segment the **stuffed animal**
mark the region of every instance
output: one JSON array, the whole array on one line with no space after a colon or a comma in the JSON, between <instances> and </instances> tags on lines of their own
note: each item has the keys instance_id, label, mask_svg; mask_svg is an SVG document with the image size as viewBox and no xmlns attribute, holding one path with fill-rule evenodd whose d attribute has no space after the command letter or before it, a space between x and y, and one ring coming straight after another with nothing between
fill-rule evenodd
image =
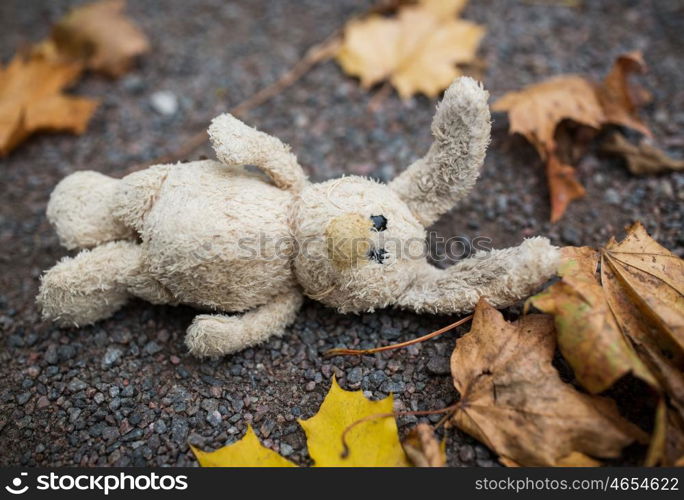
<instances>
[{"instance_id":1,"label":"stuffed animal","mask_svg":"<svg viewBox=\"0 0 684 500\"><path fill-rule=\"evenodd\" d=\"M255 345L282 333L295 319L305 295L345 313L368 311L391 306L420 312L446 314L471 312L481 295L498 308L522 300L554 274L559 253L544 237L529 238L516 248L480 252L443 270L428 264L424 253L427 228L474 188L491 134L487 92L473 79L461 78L449 86L431 124L434 141L426 154L387 185L354 175L319 183L310 183L289 147L277 139L248 126L227 113L216 117L209 128L209 137L218 159L170 165L157 165L117 180L92 171L74 172L56 186L47 206L47 215L66 249L83 249L74 258L66 257L43 275L37 300L44 317L63 325L85 326L113 315L132 296L157 304L188 304L208 311L195 317L187 331L186 344L196 356L221 356Z\"/></svg>"}]
</instances>

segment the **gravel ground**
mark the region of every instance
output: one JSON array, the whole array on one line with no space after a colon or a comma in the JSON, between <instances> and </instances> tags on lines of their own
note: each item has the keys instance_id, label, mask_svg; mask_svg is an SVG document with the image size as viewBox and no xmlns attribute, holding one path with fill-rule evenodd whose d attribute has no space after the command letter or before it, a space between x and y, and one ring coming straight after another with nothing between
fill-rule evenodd
<instances>
[{"instance_id":1,"label":"gravel ground","mask_svg":"<svg viewBox=\"0 0 684 500\"><path fill-rule=\"evenodd\" d=\"M193 465L188 442L209 449L231 442L251 423L266 444L299 463L308 464L304 435L295 419L314 415L335 374L346 389L362 389L375 399L395 392L398 409L440 409L457 398L448 374L448 358L458 333L400 351L359 359L323 359L320 352L335 346L370 346L413 338L457 319L422 315L391 311L345 317L308 300L298 319L283 338L218 361L199 361L186 354L182 336L194 313L190 308L156 307L135 301L110 319L80 330L64 331L42 322L34 303L40 273L65 255L43 213L50 191L59 179L75 170L92 169L115 176L171 150L218 114L274 79L297 60L310 45L320 41L369 2L269 1L131 1L128 10L152 39L153 49L132 73L116 82L89 75L74 91L103 101L84 136L44 135L31 140L1 162L2 182L0 213L0 313L0 444L2 465ZM613 57L624 50L642 49L652 68L642 82L654 93L654 102L642 113L661 144L676 154L684 145L683 10L683 2L647 1L586 1L581 9L554 6L552 2L477 0L465 10L465 17L488 25L481 52L486 66L481 75L493 97L559 72L580 72L598 79L604 75ZM489 237L495 247L518 244L525 235L544 234L558 244L599 245L634 220L642 220L654 237L680 255L684 254L682 173L640 179L630 175L620 161L587 154L578 167L588 197L573 204L559 224L548 224L548 195L540 160L522 138L508 136L505 116L496 115L491 146L482 179L469 200L434 226L441 236ZM421 96L404 103L392 94L377 112L368 109L369 94L330 61L314 69L295 85L244 119L290 143L315 181L349 173L390 179L427 148L434 102ZM0 58L6 63L15 50L47 34L50 24L75 2L6 0L0 3ZM467 436L451 429L447 446L449 465L495 466L495 456ZM416 419L400 418L402 433ZM207 147L196 154L211 155Z\"/></svg>"}]
</instances>

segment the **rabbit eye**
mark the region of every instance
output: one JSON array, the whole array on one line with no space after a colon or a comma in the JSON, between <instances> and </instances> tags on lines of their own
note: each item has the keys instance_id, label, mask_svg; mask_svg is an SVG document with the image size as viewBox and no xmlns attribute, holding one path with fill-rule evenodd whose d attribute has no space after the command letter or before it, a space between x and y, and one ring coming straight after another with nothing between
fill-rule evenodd
<instances>
[{"instance_id":1,"label":"rabbit eye","mask_svg":"<svg viewBox=\"0 0 684 500\"><path fill-rule=\"evenodd\" d=\"M382 215L371 215L370 218L373 224L373 229L378 232L386 230L387 224L387 218Z\"/></svg>"}]
</instances>

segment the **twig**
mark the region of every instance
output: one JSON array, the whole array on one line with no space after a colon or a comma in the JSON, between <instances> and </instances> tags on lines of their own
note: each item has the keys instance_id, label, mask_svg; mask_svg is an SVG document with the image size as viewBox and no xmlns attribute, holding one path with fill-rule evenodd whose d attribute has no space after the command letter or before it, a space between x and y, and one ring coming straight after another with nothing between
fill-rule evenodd
<instances>
[{"instance_id":1,"label":"twig","mask_svg":"<svg viewBox=\"0 0 684 500\"><path fill-rule=\"evenodd\" d=\"M341 458L346 458L349 454L349 448L346 441L347 434L355 427L360 424L369 421L384 418L403 416L421 416L445 413L450 416L454 411L458 409L460 402L458 402L450 406L440 409L434 410L412 411L406 411L372 414L357 420L345 428L341 436L343 450L341 454Z\"/></svg>"},{"instance_id":2,"label":"twig","mask_svg":"<svg viewBox=\"0 0 684 500\"><path fill-rule=\"evenodd\" d=\"M340 348L332 349L327 351L322 355L327 358L342 355L362 355L373 354L379 352L397 349L416 344L430 339L454 329L462 325L473 318L473 315L469 315L454 323L423 336L407 341L391 345L367 349L359 350Z\"/></svg>"}]
</instances>

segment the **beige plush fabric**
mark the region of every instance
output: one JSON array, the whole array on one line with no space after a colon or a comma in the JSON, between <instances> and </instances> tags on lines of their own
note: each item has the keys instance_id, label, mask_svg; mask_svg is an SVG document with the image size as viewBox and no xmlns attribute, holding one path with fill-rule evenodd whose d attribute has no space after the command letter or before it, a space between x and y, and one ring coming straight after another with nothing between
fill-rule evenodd
<instances>
[{"instance_id":1,"label":"beige plush fabric","mask_svg":"<svg viewBox=\"0 0 684 500\"><path fill-rule=\"evenodd\" d=\"M417 219L426 227L435 222L439 216L449 210L473 188L484 160L490 138L491 120L487 101L488 94L479 83L470 78L461 78L446 91L442 102L438 107L432 123L432 132L434 141L426 155L412 164L408 169L391 182L390 186L409 207Z\"/></svg>"},{"instance_id":2,"label":"beige plush fabric","mask_svg":"<svg viewBox=\"0 0 684 500\"><path fill-rule=\"evenodd\" d=\"M433 313L470 312L481 295L500 308L524 298L554 274L559 251L543 238L531 238L516 248L479 253L442 271L426 263L425 228L472 189L482 164L490 132L487 93L473 79L461 78L448 89L433 121L434 143L424 158L414 163L389 186L356 175L311 185L286 144L227 115L216 117L208 132L219 160L155 166L117 180L92 172L76 172L57 185L48 205L48 217L66 248L93 248L62 260L42 277L38 302L45 317L64 325L84 325L108 317L133 296L159 304L188 304L217 314L199 314L188 329L186 344L197 356L221 356L262 342L274 335L280 335L295 318L305 295L344 312L361 312L392 306ZM268 177L248 172L244 165L258 166Z\"/></svg>"},{"instance_id":3,"label":"beige plush fabric","mask_svg":"<svg viewBox=\"0 0 684 500\"><path fill-rule=\"evenodd\" d=\"M66 249L90 248L107 242L135 237L133 230L116 218L113 211L114 194L120 181L92 171L80 171L68 176L59 183L51 194L47 207L47 217L51 224L55 227L61 243Z\"/></svg>"}]
</instances>

